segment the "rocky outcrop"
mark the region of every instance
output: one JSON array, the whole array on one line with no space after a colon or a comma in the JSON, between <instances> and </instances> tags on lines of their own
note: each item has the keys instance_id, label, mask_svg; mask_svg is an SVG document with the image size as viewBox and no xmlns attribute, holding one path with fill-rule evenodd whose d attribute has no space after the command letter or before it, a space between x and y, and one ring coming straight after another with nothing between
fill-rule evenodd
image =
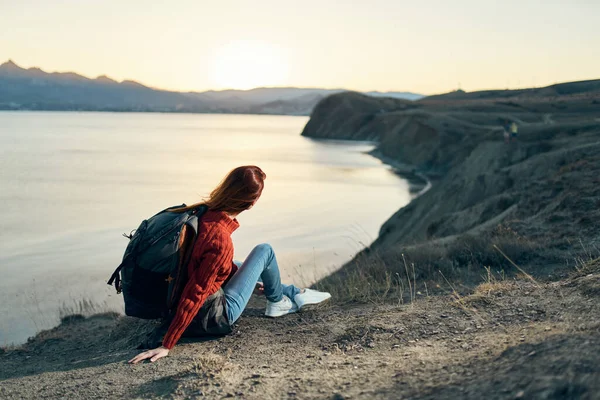
<instances>
[{"instance_id":1,"label":"rocky outcrop","mask_svg":"<svg viewBox=\"0 0 600 400\"><path fill-rule=\"evenodd\" d=\"M391 98L380 98L372 97L353 92L345 92L326 97L317 104L312 113L309 121L303 130L302 135L315 138L334 139L379 140L378 133L371 130L370 125L377 115L394 111L411 109L417 107L416 103L410 101Z\"/></svg>"}]
</instances>

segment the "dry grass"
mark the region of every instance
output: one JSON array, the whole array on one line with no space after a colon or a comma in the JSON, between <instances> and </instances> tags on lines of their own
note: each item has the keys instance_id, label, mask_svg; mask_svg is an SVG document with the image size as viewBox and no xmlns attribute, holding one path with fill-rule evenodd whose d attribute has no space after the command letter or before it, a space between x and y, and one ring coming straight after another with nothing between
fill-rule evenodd
<instances>
[{"instance_id":1,"label":"dry grass","mask_svg":"<svg viewBox=\"0 0 600 400\"><path fill-rule=\"evenodd\" d=\"M89 299L82 299L78 301L73 301L70 304L64 303L59 307L59 316L61 323L67 322L74 319L79 319L96 314L108 313L112 311L106 303L98 304Z\"/></svg>"},{"instance_id":2,"label":"dry grass","mask_svg":"<svg viewBox=\"0 0 600 400\"><path fill-rule=\"evenodd\" d=\"M532 262L547 263L549 259L555 262L552 249L545 243L536 242L519 235L508 227L500 226L490 234L484 234L477 236L463 235L445 243L433 242L401 248L401 246L383 253L366 250L355 257L353 261L339 271L320 281L316 286L321 290L330 291L337 302L390 303L404 304L412 302L420 296L427 296L431 294L448 293L459 303L463 296L475 293L492 292L505 289L509 278L520 276L538 285L534 277L521 266Z\"/></svg>"},{"instance_id":3,"label":"dry grass","mask_svg":"<svg viewBox=\"0 0 600 400\"><path fill-rule=\"evenodd\" d=\"M485 282L475 287L472 296L479 297L479 298L484 297L488 298L499 293L505 293L511 290L514 285L511 281L498 281L493 283Z\"/></svg>"},{"instance_id":4,"label":"dry grass","mask_svg":"<svg viewBox=\"0 0 600 400\"><path fill-rule=\"evenodd\" d=\"M486 273L482 276L483 282L473 288L472 293L465 297L463 300L465 304L470 304L482 302L482 301L488 303L496 296L501 295L508 292L514 288L514 281L507 279L506 274L495 274L489 266L485 268Z\"/></svg>"},{"instance_id":5,"label":"dry grass","mask_svg":"<svg viewBox=\"0 0 600 400\"><path fill-rule=\"evenodd\" d=\"M391 303L401 304L412 303L416 298L428 296L432 288L432 284L418 279L417 266L409 261L402 253L396 263L402 268L393 269L379 256L372 254L367 257L363 254L356 257L353 261L353 267L336 272L316 284L317 289L331 292L333 300L339 303L354 302L370 303L374 304Z\"/></svg>"}]
</instances>

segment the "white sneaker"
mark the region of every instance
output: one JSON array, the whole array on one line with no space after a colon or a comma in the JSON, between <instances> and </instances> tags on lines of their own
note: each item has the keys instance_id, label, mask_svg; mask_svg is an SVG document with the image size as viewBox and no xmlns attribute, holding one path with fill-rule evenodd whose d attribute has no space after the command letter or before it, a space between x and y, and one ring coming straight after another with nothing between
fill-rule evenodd
<instances>
[{"instance_id":1,"label":"white sneaker","mask_svg":"<svg viewBox=\"0 0 600 400\"><path fill-rule=\"evenodd\" d=\"M331 294L327 292L322 292L306 288L303 292L298 294L294 296L294 301L298 308L298 309L302 309L304 306L318 304L322 302L331 298Z\"/></svg>"},{"instance_id":2,"label":"white sneaker","mask_svg":"<svg viewBox=\"0 0 600 400\"><path fill-rule=\"evenodd\" d=\"M297 312L298 308L294 302L287 296L283 295L283 299L277 302L272 302L267 300L267 304L265 314L266 316L275 318L288 314Z\"/></svg>"}]
</instances>

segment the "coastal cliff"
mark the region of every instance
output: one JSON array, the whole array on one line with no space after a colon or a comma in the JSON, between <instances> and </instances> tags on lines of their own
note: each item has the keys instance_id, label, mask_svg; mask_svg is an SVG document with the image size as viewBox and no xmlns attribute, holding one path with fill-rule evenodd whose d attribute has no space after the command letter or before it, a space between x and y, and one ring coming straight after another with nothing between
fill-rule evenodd
<instances>
[{"instance_id":1,"label":"coastal cliff","mask_svg":"<svg viewBox=\"0 0 600 400\"><path fill-rule=\"evenodd\" d=\"M509 103L503 90L483 101L473 101L477 96L461 95L466 100L446 100L442 95L405 105L374 104L378 99L361 100L357 94L332 96L318 105L302 134L309 137L344 139L369 139L378 141L376 153L431 177L434 181L431 189L394 214L382 227L378 238L358 259L374 252L395 272L405 267L396 261L405 253L416 265L416 275L426 279L443 264L452 264L443 271L457 278L468 278L461 274L475 267L479 274L483 267L494 264L509 271L514 269L506 258L493 249L493 245L503 245L513 262L526 264L530 273L541 275L557 273L585 249L595 249L600 238L600 181L600 93L597 89L597 81L591 81L588 92L583 91L582 85L568 84L579 89L577 93L549 98L538 95L549 90L524 91ZM518 133L508 144L504 142L502 123L508 120L518 124ZM356 268L354 261L337 273L343 275ZM463 254L453 261L448 254L457 252ZM472 252L470 259L464 260L464 252ZM328 129L333 123L338 129Z\"/></svg>"}]
</instances>

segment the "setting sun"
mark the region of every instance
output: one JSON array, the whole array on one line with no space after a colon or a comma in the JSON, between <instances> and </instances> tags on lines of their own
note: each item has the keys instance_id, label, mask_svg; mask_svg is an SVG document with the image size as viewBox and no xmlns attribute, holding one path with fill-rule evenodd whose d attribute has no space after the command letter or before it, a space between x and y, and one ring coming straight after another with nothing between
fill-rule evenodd
<instances>
[{"instance_id":1,"label":"setting sun","mask_svg":"<svg viewBox=\"0 0 600 400\"><path fill-rule=\"evenodd\" d=\"M288 63L283 59L281 51L270 44L260 41L243 40L229 43L218 50L214 58L212 79L215 86L220 89L250 89L256 87L276 86L284 84L288 74Z\"/></svg>"}]
</instances>

